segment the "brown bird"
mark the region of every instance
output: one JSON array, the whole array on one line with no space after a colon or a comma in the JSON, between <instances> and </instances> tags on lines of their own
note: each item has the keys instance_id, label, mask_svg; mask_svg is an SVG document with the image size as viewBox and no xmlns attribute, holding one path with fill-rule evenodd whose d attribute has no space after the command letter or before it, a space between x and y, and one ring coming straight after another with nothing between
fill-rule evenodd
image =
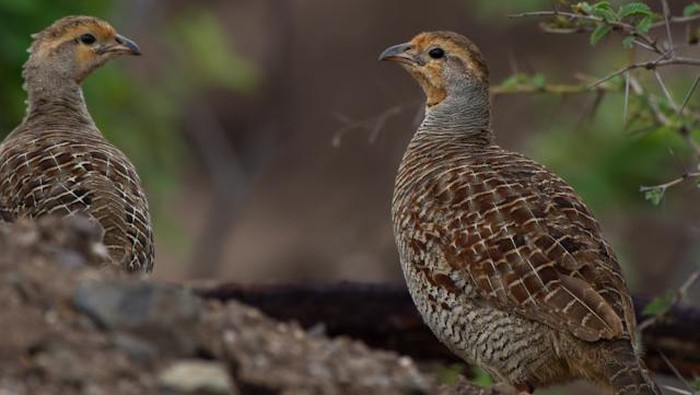
<instances>
[{"instance_id":1,"label":"brown bird","mask_svg":"<svg viewBox=\"0 0 700 395\"><path fill-rule=\"evenodd\" d=\"M392 206L392 218L403 271L414 302L435 335L457 355L484 368L509 389L528 393L537 388L584 378L621 394L660 394L633 345L635 326L632 303L616 258L594 217L570 185L538 163L495 145L490 116L489 73L482 54L471 41L453 32L431 32L419 34L409 42L387 48L378 59L400 63L418 82L427 96L426 116L408 146L398 171Z\"/></svg>"},{"instance_id":2,"label":"brown bird","mask_svg":"<svg viewBox=\"0 0 700 395\"><path fill-rule=\"evenodd\" d=\"M104 138L90 116L81 89L81 83L94 70L109 60L124 55L141 55L140 49L134 42L118 34L108 23L90 16L70 16L59 20L35 36L29 51L30 55L23 69L24 87L28 95L28 107L22 123L14 129L0 145L0 221L13 222L21 218L34 218L49 215L65 216L85 214L100 224L104 230L104 243L113 261L128 271L150 272L153 266L154 252L151 222L146 197L135 168L124 154Z\"/></svg>"}]
</instances>

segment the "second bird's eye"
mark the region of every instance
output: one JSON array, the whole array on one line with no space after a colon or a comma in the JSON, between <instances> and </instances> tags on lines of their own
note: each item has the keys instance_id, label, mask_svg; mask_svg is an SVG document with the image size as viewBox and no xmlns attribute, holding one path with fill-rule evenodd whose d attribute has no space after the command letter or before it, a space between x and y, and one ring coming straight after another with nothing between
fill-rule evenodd
<instances>
[{"instance_id":1,"label":"second bird's eye","mask_svg":"<svg viewBox=\"0 0 700 395\"><path fill-rule=\"evenodd\" d=\"M434 59L438 59L444 57L445 53L443 49L438 47L432 49L428 52L429 56Z\"/></svg>"},{"instance_id":2,"label":"second bird's eye","mask_svg":"<svg viewBox=\"0 0 700 395\"><path fill-rule=\"evenodd\" d=\"M94 35L87 33L85 33L79 37L79 41L84 44L89 45L90 45L96 42L96 39Z\"/></svg>"}]
</instances>

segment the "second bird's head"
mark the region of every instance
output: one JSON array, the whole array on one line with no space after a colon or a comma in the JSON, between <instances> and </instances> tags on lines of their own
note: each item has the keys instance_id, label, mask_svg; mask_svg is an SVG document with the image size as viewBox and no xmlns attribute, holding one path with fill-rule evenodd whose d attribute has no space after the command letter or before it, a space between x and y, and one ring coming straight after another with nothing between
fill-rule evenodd
<instances>
[{"instance_id":1,"label":"second bird's head","mask_svg":"<svg viewBox=\"0 0 700 395\"><path fill-rule=\"evenodd\" d=\"M109 60L122 55L141 55L141 51L136 43L119 34L109 23L90 16L69 16L58 20L42 31L32 36L34 40L29 50L30 56L24 70L37 69L53 78L71 80L80 83L94 70Z\"/></svg>"},{"instance_id":2,"label":"second bird's head","mask_svg":"<svg viewBox=\"0 0 700 395\"><path fill-rule=\"evenodd\" d=\"M411 41L389 47L381 53L378 60L396 62L403 66L419 83L427 96L427 106L431 107L441 103L448 97L471 93L475 89L483 90L488 88L488 69L479 49L468 39L456 33L443 31L421 33L414 37Z\"/></svg>"}]
</instances>

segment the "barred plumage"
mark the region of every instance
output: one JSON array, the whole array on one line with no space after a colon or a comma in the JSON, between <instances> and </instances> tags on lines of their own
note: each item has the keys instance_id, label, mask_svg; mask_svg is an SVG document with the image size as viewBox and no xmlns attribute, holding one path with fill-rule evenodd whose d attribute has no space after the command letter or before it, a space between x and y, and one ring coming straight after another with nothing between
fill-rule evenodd
<instances>
[{"instance_id":1,"label":"barred plumage","mask_svg":"<svg viewBox=\"0 0 700 395\"><path fill-rule=\"evenodd\" d=\"M68 17L62 19L35 36L24 71L25 87L29 95L27 113L23 121L0 145L0 220L11 222L24 217L33 218L49 215L63 216L84 214L98 222L104 229L104 243L113 261L129 271L152 271L154 257L153 238L147 200L136 170L126 156L103 137L95 125L85 105L80 84L89 73L114 56L126 54L139 55L140 51L133 42L117 34L109 24L92 17Z\"/></svg>"},{"instance_id":2,"label":"barred plumage","mask_svg":"<svg viewBox=\"0 0 700 395\"><path fill-rule=\"evenodd\" d=\"M416 78L429 98L425 119L408 146L398 171L392 208L395 235L406 280L417 307L438 338L461 357L486 369L499 381L523 391L583 377L615 390L617 394L659 394L632 346L635 325L632 304L615 255L602 236L598 223L572 188L565 181L532 160L494 145L489 116L488 71L479 50L465 38L450 32L421 33L408 43L388 48L379 59L398 61Z\"/></svg>"}]
</instances>

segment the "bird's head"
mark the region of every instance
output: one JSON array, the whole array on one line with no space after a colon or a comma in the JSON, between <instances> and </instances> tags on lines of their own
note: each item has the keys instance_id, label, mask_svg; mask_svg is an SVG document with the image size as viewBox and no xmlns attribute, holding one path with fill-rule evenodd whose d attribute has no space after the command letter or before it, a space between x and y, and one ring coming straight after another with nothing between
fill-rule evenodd
<instances>
[{"instance_id":1,"label":"bird's head","mask_svg":"<svg viewBox=\"0 0 700 395\"><path fill-rule=\"evenodd\" d=\"M378 60L396 62L403 66L419 83L427 96L427 104L429 108L441 103L448 97L459 95L476 87L488 87L488 69L479 49L470 41L461 35L451 32L440 31L420 33L409 42L392 46L383 51Z\"/></svg>"},{"instance_id":2,"label":"bird's head","mask_svg":"<svg viewBox=\"0 0 700 395\"><path fill-rule=\"evenodd\" d=\"M80 83L94 70L109 60L122 55L140 55L141 51L134 42L119 34L109 23L90 16L70 16L60 19L42 31L32 36L34 40L29 50L30 57L25 67L25 72L29 69L40 69L46 73L51 70L50 77L70 80Z\"/></svg>"}]
</instances>

